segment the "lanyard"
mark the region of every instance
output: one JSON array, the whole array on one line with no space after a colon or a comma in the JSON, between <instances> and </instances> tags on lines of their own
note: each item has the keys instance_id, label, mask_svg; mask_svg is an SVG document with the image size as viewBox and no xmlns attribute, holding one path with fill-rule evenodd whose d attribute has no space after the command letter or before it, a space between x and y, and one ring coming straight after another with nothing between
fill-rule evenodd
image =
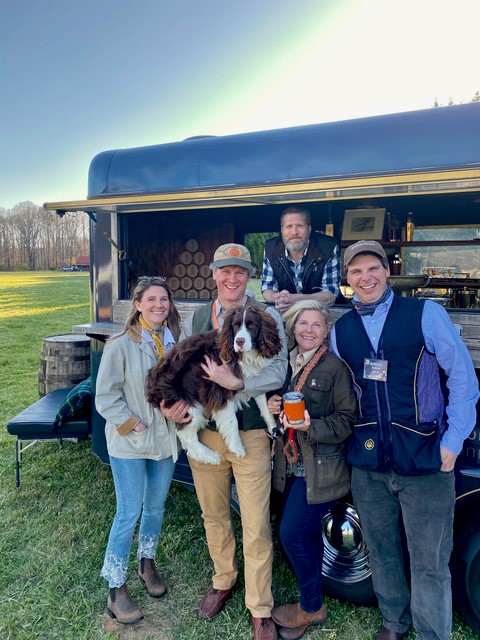
<instances>
[{"instance_id":1,"label":"lanyard","mask_svg":"<svg viewBox=\"0 0 480 640\"><path fill-rule=\"evenodd\" d=\"M213 327L217 330L221 329L220 328L217 315L217 300L215 300L212 306L212 317L211 319ZM247 294L244 300L241 306L245 306L247 302L248 298Z\"/></svg>"}]
</instances>

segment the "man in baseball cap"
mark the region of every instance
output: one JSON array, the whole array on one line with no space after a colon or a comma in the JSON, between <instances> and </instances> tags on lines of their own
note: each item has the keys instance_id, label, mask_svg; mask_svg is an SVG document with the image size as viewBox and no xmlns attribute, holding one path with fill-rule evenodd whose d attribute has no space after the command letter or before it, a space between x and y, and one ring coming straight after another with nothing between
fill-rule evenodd
<instances>
[{"instance_id":1,"label":"man in baseball cap","mask_svg":"<svg viewBox=\"0 0 480 640\"><path fill-rule=\"evenodd\" d=\"M388 260L383 248L379 242L372 240L361 240L347 247L344 254L344 270L346 271L349 264L357 255L364 254L368 254L377 255L380 259L384 267L388 269Z\"/></svg>"},{"instance_id":2,"label":"man in baseball cap","mask_svg":"<svg viewBox=\"0 0 480 640\"><path fill-rule=\"evenodd\" d=\"M228 243L220 246L215 252L213 262L209 265L212 270L228 266L237 266L245 268L251 277L255 274L255 267L252 265L250 252L244 245L233 243Z\"/></svg>"},{"instance_id":3,"label":"man in baseball cap","mask_svg":"<svg viewBox=\"0 0 480 640\"><path fill-rule=\"evenodd\" d=\"M247 452L243 458L225 454L224 442L214 421L199 433L199 440L212 450L219 452L224 459L218 467L191 459L190 463L197 495L202 511L208 547L214 568L212 587L200 603L198 614L203 620L211 620L220 613L233 593L238 574L235 550L236 544L233 524L230 519L231 478L233 473L241 500L241 514L244 540L245 574L245 602L252 616L254 640L277 640L277 631L271 617L273 599L271 586L273 557L269 507L271 486L270 443L262 417L252 401L251 406L243 408L241 422L241 438ZM201 306L184 321L180 340L191 335L222 327L225 313L237 306L258 306L271 315L276 323L282 343L282 351L269 362L258 376L243 380L235 376L227 363L218 364L210 359L207 365L209 379L223 387L234 390L244 389L264 392L281 388L287 373L287 351L284 327L281 317L277 311L247 295L246 289L249 279L255 272L248 249L239 243L226 243L217 248L210 266L217 288L217 299ZM167 410L162 409L165 416L179 423L189 421L183 416L189 407L182 401Z\"/></svg>"},{"instance_id":4,"label":"man in baseball cap","mask_svg":"<svg viewBox=\"0 0 480 640\"><path fill-rule=\"evenodd\" d=\"M389 268L383 246L374 240L362 240L346 248L344 256L344 270L348 283L354 292L353 309L338 319L330 335L332 351L346 362L361 396L360 415L347 452L347 461L352 465L351 488L370 555L374 587L384 624L375 640L405 640L412 625L422 639L448 640L452 623L452 602L449 560L452 547L455 497L455 476L453 472L457 456L475 425L478 384L470 355L454 327L445 309L433 301L395 295L388 284ZM404 572L401 521L405 532L410 559L411 590ZM447 371L447 394L441 381Z\"/></svg>"}]
</instances>

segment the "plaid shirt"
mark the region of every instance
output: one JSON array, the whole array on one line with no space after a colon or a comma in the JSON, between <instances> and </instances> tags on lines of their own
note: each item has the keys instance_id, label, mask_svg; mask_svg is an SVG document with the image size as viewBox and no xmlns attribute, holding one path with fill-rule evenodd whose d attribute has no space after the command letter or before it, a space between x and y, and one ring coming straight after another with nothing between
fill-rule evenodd
<instances>
[{"instance_id":1,"label":"plaid shirt","mask_svg":"<svg viewBox=\"0 0 480 640\"><path fill-rule=\"evenodd\" d=\"M330 291L336 297L339 292L339 286L341 278L341 268L340 251L337 244L332 255L326 263L324 267L322 279L322 290ZM297 293L301 293L303 288L302 278L303 276L308 248L307 247L301 260L297 265L289 256L285 248L285 254L288 261L291 273ZM269 260L264 252L261 288L262 292L268 289L278 293L279 290L278 283L275 277Z\"/></svg>"}]
</instances>

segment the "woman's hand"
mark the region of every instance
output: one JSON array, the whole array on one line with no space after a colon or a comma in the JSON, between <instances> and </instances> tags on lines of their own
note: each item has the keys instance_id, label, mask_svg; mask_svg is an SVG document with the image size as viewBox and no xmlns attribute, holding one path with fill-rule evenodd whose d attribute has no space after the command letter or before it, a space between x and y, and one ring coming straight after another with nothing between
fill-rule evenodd
<instances>
[{"instance_id":1,"label":"woman's hand","mask_svg":"<svg viewBox=\"0 0 480 640\"><path fill-rule=\"evenodd\" d=\"M200 364L206 375L205 378L215 383L224 388L237 391L244 388L243 380L234 375L228 364L222 361L222 365L219 365L213 360L209 356L205 356L205 362Z\"/></svg>"},{"instance_id":2,"label":"woman's hand","mask_svg":"<svg viewBox=\"0 0 480 640\"><path fill-rule=\"evenodd\" d=\"M290 428L296 430L302 431L307 433L311 424L311 419L307 409L304 414L304 422L297 424L293 424L289 423L284 411L281 412L279 418L281 423L284 427L286 429Z\"/></svg>"},{"instance_id":3,"label":"woman's hand","mask_svg":"<svg viewBox=\"0 0 480 640\"><path fill-rule=\"evenodd\" d=\"M165 418L169 419L177 423L181 424L185 424L190 422L192 418L188 413L190 406L186 401L182 400L177 401L176 403L169 408L166 408L164 399L160 404L160 409Z\"/></svg>"},{"instance_id":4,"label":"woman's hand","mask_svg":"<svg viewBox=\"0 0 480 640\"><path fill-rule=\"evenodd\" d=\"M280 395L274 394L269 398L267 402L268 408L271 414L275 415L279 415L281 411L282 407L282 399Z\"/></svg>"}]
</instances>

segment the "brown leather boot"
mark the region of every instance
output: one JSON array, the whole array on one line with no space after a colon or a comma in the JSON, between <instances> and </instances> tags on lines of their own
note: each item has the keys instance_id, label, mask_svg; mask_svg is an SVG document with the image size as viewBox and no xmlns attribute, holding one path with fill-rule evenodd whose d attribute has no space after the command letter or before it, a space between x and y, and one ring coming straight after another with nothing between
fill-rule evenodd
<instances>
[{"instance_id":1,"label":"brown leather boot","mask_svg":"<svg viewBox=\"0 0 480 640\"><path fill-rule=\"evenodd\" d=\"M272 610L272 617L274 621L278 626L288 628L298 628L305 627L304 632L308 626L322 624L327 620L327 608L325 604L317 611L313 613L308 613L301 608L299 603L294 604L288 604L277 607Z\"/></svg>"},{"instance_id":2,"label":"brown leather boot","mask_svg":"<svg viewBox=\"0 0 480 640\"><path fill-rule=\"evenodd\" d=\"M119 623L124 624L133 624L143 620L143 615L141 611L133 601L127 589L126 584L125 584L118 588L110 588L107 604L107 609L108 613L111 618L116 618Z\"/></svg>"},{"instance_id":3,"label":"brown leather boot","mask_svg":"<svg viewBox=\"0 0 480 640\"><path fill-rule=\"evenodd\" d=\"M231 598L234 592L235 584L231 588L224 590L215 589L213 586L202 600L199 607L198 614L200 618L208 621L211 620L219 614L223 609L227 600Z\"/></svg>"},{"instance_id":4,"label":"brown leather boot","mask_svg":"<svg viewBox=\"0 0 480 640\"><path fill-rule=\"evenodd\" d=\"M271 617L258 618L252 617L254 634L253 636L254 640L278 640L277 630L273 621Z\"/></svg>"},{"instance_id":5,"label":"brown leather boot","mask_svg":"<svg viewBox=\"0 0 480 640\"><path fill-rule=\"evenodd\" d=\"M154 560L147 558L141 558L139 564L138 571L138 575L141 581L145 584L147 591L151 597L159 598L166 594L167 588L164 582L163 582L158 574Z\"/></svg>"},{"instance_id":6,"label":"brown leather boot","mask_svg":"<svg viewBox=\"0 0 480 640\"><path fill-rule=\"evenodd\" d=\"M300 640L304 635L310 625L306 624L298 627L290 628L279 626L277 628L278 635L281 640Z\"/></svg>"}]
</instances>

